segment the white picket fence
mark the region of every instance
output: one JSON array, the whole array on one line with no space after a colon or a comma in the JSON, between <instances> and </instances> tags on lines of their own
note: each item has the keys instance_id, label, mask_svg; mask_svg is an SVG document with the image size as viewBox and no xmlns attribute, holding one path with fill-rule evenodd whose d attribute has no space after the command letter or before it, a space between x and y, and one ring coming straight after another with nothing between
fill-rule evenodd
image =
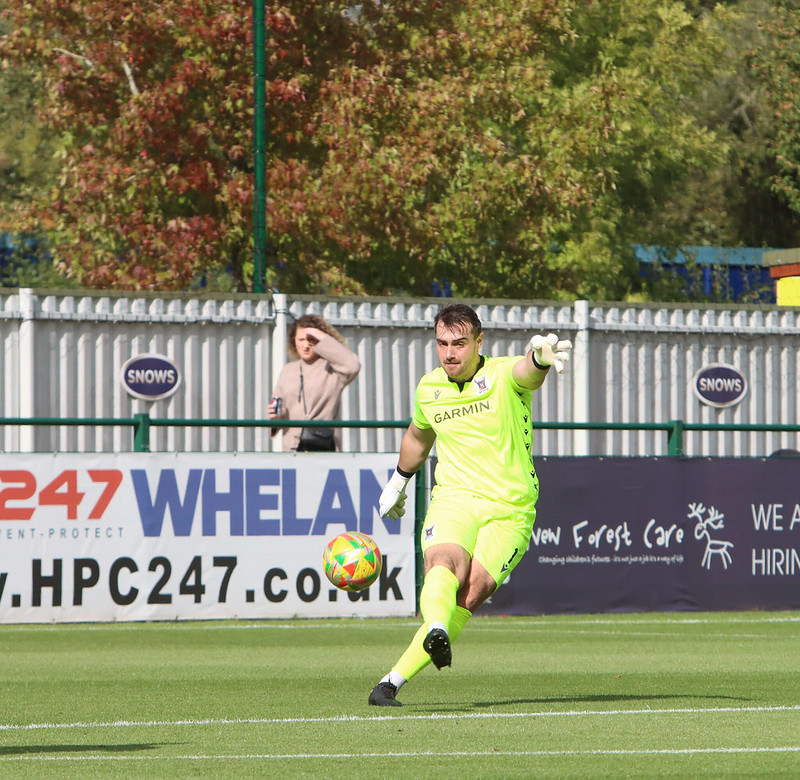
<instances>
[{"instance_id":1,"label":"white picket fence","mask_svg":"<svg viewBox=\"0 0 800 780\"><path fill-rule=\"evenodd\" d=\"M23 289L0 291L0 414L5 419L42 417L128 419L142 411L157 419L263 419L277 374L286 359L286 330L291 320L305 313L320 314L340 330L363 363L361 373L342 398L343 420L408 420L418 377L437 365L431 321L444 299L326 298L281 295L212 297L94 292L76 295ZM665 423L672 420L704 424L797 425L800 379L800 309L717 305L700 308L686 305L527 301L466 301L475 307L484 325L486 355L522 354L532 333L553 331L574 341L574 355L565 375L551 375L533 399L533 419L554 423ZM133 434L130 425L19 425L8 422L0 425L0 449L4 452L104 452L133 450ZM535 449L539 455L666 456L668 438L662 430L537 430ZM275 444L267 427L153 427L150 446L153 451L269 452ZM766 456L779 449L800 449L800 435L794 432L752 431L686 432L683 448L688 456ZM146 353L163 353L181 368L182 384L175 396L152 403L129 397L120 380L121 367L130 357ZM702 404L692 390L692 376L710 362L734 364L748 380L749 392L737 406L721 409ZM399 446L401 428L345 428L342 444L347 451L395 451Z\"/></svg>"}]
</instances>

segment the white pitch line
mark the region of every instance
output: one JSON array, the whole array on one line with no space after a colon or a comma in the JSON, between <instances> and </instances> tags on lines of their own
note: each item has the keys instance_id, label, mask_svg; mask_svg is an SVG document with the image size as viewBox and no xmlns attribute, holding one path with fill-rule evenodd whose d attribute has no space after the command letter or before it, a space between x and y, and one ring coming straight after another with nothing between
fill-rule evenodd
<instances>
[{"instance_id":1,"label":"white pitch line","mask_svg":"<svg viewBox=\"0 0 800 780\"><path fill-rule=\"evenodd\" d=\"M360 617L353 620L346 618L304 618L293 621L283 618L257 620L245 619L237 623L228 623L224 620L189 620L144 622L140 621L108 624L62 623L49 623L11 624L3 626L4 633L34 630L58 631L62 630L95 632L109 630L137 630L145 626L156 628L168 627L172 630L303 630L325 628L354 630L366 628L372 631L381 628L392 630L401 627L419 626L419 621L403 618L392 618L391 624L385 624L370 618ZM517 626L538 630L551 629L557 630L574 625L581 626L610 626L617 625L629 627L648 625L674 626L705 625L732 626L791 623L800 623L800 615L780 615L766 618L762 613L753 615L733 613L723 619L675 616L647 618L640 618L632 612L629 619L622 617L588 617L566 618L559 616L531 616L527 618L491 616L478 616L470 625L470 631L501 631Z\"/></svg>"},{"instance_id":2,"label":"white pitch line","mask_svg":"<svg viewBox=\"0 0 800 780\"><path fill-rule=\"evenodd\" d=\"M21 761L78 762L85 761L204 761L321 759L325 760L346 759L449 757L453 758L498 757L532 757L625 756L662 755L671 756L713 754L737 754L800 753L800 746L780 746L776 747L733 747L654 749L613 749L530 751L453 751L362 753L340 753L260 754L194 755L124 756L102 755L72 756L0 756L0 762Z\"/></svg>"},{"instance_id":3,"label":"white pitch line","mask_svg":"<svg viewBox=\"0 0 800 780\"><path fill-rule=\"evenodd\" d=\"M616 710L556 711L520 713L479 713L447 714L431 713L423 715L373 716L359 716L347 715L330 717L304 718L200 719L196 720L126 721L22 724L0 724L0 731L19 731L42 730L128 728L239 725L279 725L321 723L349 723L424 720L466 720L577 717L599 717L610 716L696 714L799 712L800 705L786 705L785 706L690 708Z\"/></svg>"},{"instance_id":4,"label":"white pitch line","mask_svg":"<svg viewBox=\"0 0 800 780\"><path fill-rule=\"evenodd\" d=\"M737 639L774 640L775 636L765 633L719 633L705 632L701 634L695 633L686 635L685 639L689 641L715 639L730 640ZM614 636L623 638L656 637L670 637L679 638L672 632L668 634L664 631L625 630L609 629L602 632L604 637ZM559 627L554 633L597 637L597 630L573 628L569 627ZM520 629L510 626L477 628L485 633L506 633L519 634ZM779 637L783 640L796 641L796 635ZM629 628L634 630L635 626L631 624ZM556 627L547 626L551 629Z\"/></svg>"}]
</instances>

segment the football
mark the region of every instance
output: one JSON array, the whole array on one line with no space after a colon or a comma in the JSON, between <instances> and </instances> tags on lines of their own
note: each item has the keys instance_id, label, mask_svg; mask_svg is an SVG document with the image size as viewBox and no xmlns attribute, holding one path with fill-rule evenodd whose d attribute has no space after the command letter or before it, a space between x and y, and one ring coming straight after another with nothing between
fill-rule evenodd
<instances>
[{"instance_id":1,"label":"football","mask_svg":"<svg viewBox=\"0 0 800 780\"><path fill-rule=\"evenodd\" d=\"M366 589L379 577L382 566L382 556L377 544L368 536L359 532L345 532L331 539L326 546L323 555L323 566L325 575L332 584L345 591L356 592Z\"/></svg>"}]
</instances>

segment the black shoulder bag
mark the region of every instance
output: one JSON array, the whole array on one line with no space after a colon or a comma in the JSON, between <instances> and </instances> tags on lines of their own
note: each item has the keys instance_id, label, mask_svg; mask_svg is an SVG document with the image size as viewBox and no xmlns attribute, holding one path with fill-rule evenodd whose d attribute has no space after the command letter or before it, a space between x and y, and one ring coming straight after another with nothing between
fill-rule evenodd
<instances>
[{"instance_id":1,"label":"black shoulder bag","mask_svg":"<svg viewBox=\"0 0 800 780\"><path fill-rule=\"evenodd\" d=\"M297 449L298 452L331 452L335 451L334 431L332 428L312 427L305 427L301 429L300 440ZM300 393L306 420L308 415L304 389L304 379L301 365L300 372Z\"/></svg>"}]
</instances>

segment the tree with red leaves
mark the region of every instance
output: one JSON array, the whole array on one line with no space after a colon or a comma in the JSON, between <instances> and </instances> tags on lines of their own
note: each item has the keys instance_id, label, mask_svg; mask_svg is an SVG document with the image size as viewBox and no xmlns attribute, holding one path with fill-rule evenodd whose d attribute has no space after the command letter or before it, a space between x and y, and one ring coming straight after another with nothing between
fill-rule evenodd
<instances>
[{"instance_id":1,"label":"tree with red leaves","mask_svg":"<svg viewBox=\"0 0 800 780\"><path fill-rule=\"evenodd\" d=\"M3 15L12 30L2 41L3 58L19 57L38 64L44 94L39 117L58 136L61 171L48 202L34 204L28 216L51 236L51 249L70 276L89 288L182 290L202 274L229 265L243 290L250 251L252 92L251 24L235 2L123 2L115 0L53 0L43 3L5 2Z\"/></svg>"}]
</instances>

